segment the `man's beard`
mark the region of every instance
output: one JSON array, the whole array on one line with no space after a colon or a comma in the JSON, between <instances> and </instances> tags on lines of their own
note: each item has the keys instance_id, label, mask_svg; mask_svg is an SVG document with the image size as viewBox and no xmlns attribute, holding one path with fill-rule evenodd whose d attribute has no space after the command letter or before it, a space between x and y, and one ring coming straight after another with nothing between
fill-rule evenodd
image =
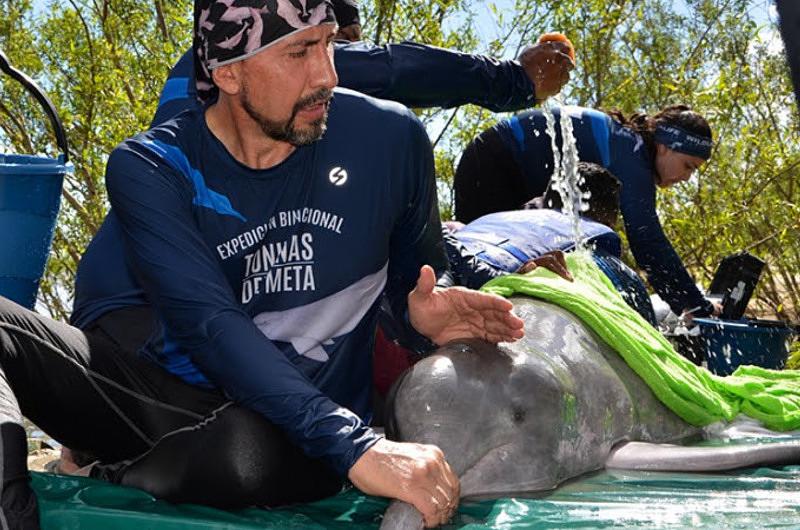
<instances>
[{"instance_id":1,"label":"man's beard","mask_svg":"<svg viewBox=\"0 0 800 530\"><path fill-rule=\"evenodd\" d=\"M295 127L296 114L303 109L321 102L325 102L332 98L333 91L329 89L322 89L297 101L288 120L281 122L270 120L261 115L251 104L248 87L244 85L243 89L242 106L248 114L260 127L266 136L275 140L289 143L296 146L303 146L314 142L320 139L326 131L326 122L328 114L327 107L322 118L310 123L308 127L301 129Z\"/></svg>"}]
</instances>

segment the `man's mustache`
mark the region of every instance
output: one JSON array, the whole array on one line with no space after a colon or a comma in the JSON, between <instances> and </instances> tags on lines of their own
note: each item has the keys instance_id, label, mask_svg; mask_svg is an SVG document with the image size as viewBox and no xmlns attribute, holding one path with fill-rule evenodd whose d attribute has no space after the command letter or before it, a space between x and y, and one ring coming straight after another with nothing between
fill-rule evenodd
<instances>
[{"instance_id":1,"label":"man's mustache","mask_svg":"<svg viewBox=\"0 0 800 530\"><path fill-rule=\"evenodd\" d=\"M321 103L326 103L332 99L333 95L333 90L324 88L299 100L294 104L293 115L305 108Z\"/></svg>"}]
</instances>

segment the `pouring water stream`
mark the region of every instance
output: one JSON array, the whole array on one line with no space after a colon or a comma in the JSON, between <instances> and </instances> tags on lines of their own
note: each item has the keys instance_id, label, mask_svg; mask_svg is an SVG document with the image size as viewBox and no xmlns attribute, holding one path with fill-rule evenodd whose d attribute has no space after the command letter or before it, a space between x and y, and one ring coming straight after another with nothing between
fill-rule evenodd
<instances>
[{"instance_id":1,"label":"pouring water stream","mask_svg":"<svg viewBox=\"0 0 800 530\"><path fill-rule=\"evenodd\" d=\"M554 162L553 173L551 179L551 186L559 193L562 203L562 212L570 217L572 221L573 237L577 250L586 249L586 243L580 228L581 214L589 209L590 193L582 193L579 187L583 183L583 178L578 172L579 157L570 114L562 101L554 98L560 110L559 126L562 134L562 149L559 150L556 139L556 121L550 101L545 102L542 109L546 122L546 133L550 136Z\"/></svg>"}]
</instances>

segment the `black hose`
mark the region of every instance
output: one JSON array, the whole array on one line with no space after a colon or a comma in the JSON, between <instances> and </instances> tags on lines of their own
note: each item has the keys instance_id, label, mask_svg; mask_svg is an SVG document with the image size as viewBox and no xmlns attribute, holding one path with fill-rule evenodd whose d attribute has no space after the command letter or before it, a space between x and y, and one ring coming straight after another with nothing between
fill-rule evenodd
<instances>
[{"instance_id":1,"label":"black hose","mask_svg":"<svg viewBox=\"0 0 800 530\"><path fill-rule=\"evenodd\" d=\"M55 133L59 149L63 152L64 158L64 163L68 162L69 157L67 140L63 126L55 108L50 100L36 83L29 77L12 66L4 53L0 49L0 69L8 75L22 84L34 97L43 107L51 122Z\"/></svg>"}]
</instances>

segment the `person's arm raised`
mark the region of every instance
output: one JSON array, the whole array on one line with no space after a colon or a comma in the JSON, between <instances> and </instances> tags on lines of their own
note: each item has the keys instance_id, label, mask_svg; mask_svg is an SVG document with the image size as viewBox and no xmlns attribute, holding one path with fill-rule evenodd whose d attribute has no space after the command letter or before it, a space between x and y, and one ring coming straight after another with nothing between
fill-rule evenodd
<instances>
[{"instance_id":1,"label":"person's arm raised","mask_svg":"<svg viewBox=\"0 0 800 530\"><path fill-rule=\"evenodd\" d=\"M363 42L337 42L334 49L336 66L340 85L378 98L396 101L412 108L454 107L465 104L474 104L496 112L508 112L528 108L560 91L569 78L566 49L563 43L539 43L523 51L519 61L495 59L484 55L468 54L432 46L408 42L376 46ZM165 122L184 110L197 106L192 53L189 49L171 70L160 97L159 105L152 122L153 126ZM353 41L360 39L360 25L354 23L340 29L340 38Z\"/></svg>"},{"instance_id":2,"label":"person's arm raised","mask_svg":"<svg viewBox=\"0 0 800 530\"><path fill-rule=\"evenodd\" d=\"M483 55L462 53L457 51L411 42L394 43L376 46L363 42L341 43L335 45L335 60L340 86L358 91L374 97L395 101L412 108L444 107L449 108L467 104L474 104L496 112L516 111L533 106L537 98L533 83L526 69L516 60L500 60Z\"/></svg>"}]
</instances>

